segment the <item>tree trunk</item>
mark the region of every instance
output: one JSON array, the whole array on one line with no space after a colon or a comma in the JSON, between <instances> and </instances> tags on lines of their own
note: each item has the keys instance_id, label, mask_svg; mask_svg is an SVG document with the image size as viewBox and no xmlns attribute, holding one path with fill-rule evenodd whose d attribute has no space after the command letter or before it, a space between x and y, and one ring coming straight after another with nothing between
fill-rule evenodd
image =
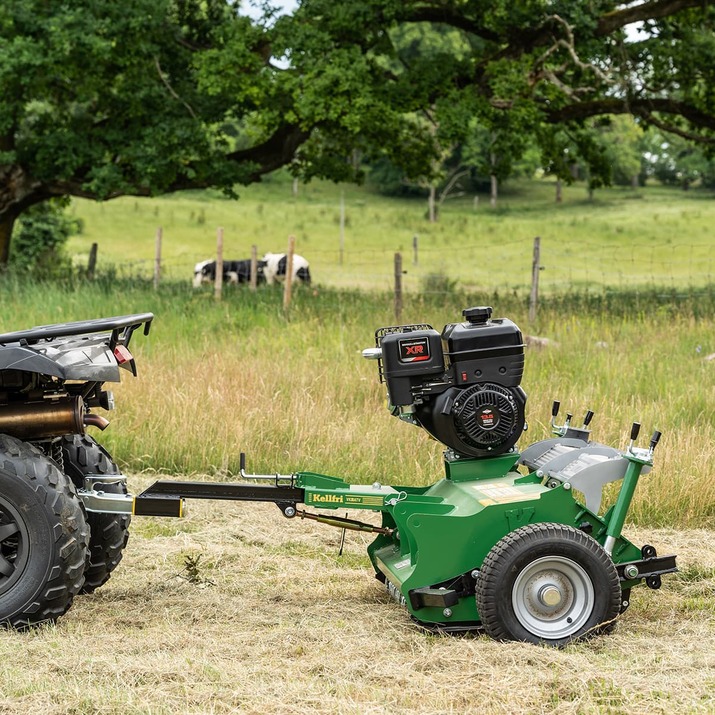
<instances>
[{"instance_id":1,"label":"tree trunk","mask_svg":"<svg viewBox=\"0 0 715 715\"><path fill-rule=\"evenodd\" d=\"M562 190L562 181L559 179L557 179L556 184L556 198L555 196L556 203L561 203L563 199Z\"/></svg>"},{"instance_id":2,"label":"tree trunk","mask_svg":"<svg viewBox=\"0 0 715 715\"><path fill-rule=\"evenodd\" d=\"M436 187L432 183L429 188L428 207L428 218L430 223L436 222L436 208L435 210L436 202Z\"/></svg>"},{"instance_id":3,"label":"tree trunk","mask_svg":"<svg viewBox=\"0 0 715 715\"><path fill-rule=\"evenodd\" d=\"M6 266L10 257L12 232L16 221L25 210L55 195L48 187L30 177L19 165L0 165L0 267Z\"/></svg>"},{"instance_id":4,"label":"tree trunk","mask_svg":"<svg viewBox=\"0 0 715 715\"><path fill-rule=\"evenodd\" d=\"M497 204L498 190L498 181L496 176L493 172L490 177L491 183L490 202L491 208L496 208ZM491 153L490 158L490 162L492 169L496 166L496 157L494 153Z\"/></svg>"},{"instance_id":5,"label":"tree trunk","mask_svg":"<svg viewBox=\"0 0 715 715\"><path fill-rule=\"evenodd\" d=\"M6 212L0 219L0 269L6 266L9 260L10 254L10 246L13 229L17 216L15 213Z\"/></svg>"}]
</instances>

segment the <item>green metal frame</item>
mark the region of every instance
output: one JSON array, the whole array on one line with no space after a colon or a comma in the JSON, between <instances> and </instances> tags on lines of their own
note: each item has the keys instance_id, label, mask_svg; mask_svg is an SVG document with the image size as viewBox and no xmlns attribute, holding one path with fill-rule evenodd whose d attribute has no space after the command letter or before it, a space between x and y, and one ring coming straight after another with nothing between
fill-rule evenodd
<instances>
[{"instance_id":1,"label":"green metal frame","mask_svg":"<svg viewBox=\"0 0 715 715\"><path fill-rule=\"evenodd\" d=\"M254 479L268 480L270 484L159 481L137 497L128 497L136 514L178 516L185 498L275 502L286 517L308 518L339 528L371 532L376 535L367 550L377 577L386 582L389 590L418 621L430 627L457 630L478 627L480 619L474 595L477 575L488 553L505 535L531 523L559 523L588 532L610 555L618 572L623 592L644 581L653 588L660 586L660 575L675 571L675 556L656 557L655 550L638 548L620 533L643 468L652 464L653 450L636 449L631 445L622 456L628 461L614 505L601 517L581 504L569 482L555 480L538 470L520 473L520 454L513 452L489 458L461 458L445 452L444 477L430 486L354 485L340 478L309 472L286 476L254 475ZM381 524L351 519L336 512L348 509L381 512ZM296 509L300 502L313 509L309 511Z\"/></svg>"},{"instance_id":2,"label":"green metal frame","mask_svg":"<svg viewBox=\"0 0 715 715\"><path fill-rule=\"evenodd\" d=\"M445 459L445 478L428 487L352 485L338 478L306 472L297 474L296 486L304 490L304 504L321 510L364 509L381 512L383 533L379 533L367 550L377 575L392 584L404 599L405 606L418 621L430 625L455 627L475 624L480 620L474 596L468 591L449 606L415 604L411 594L415 589L444 588L444 584L463 583L479 568L492 547L507 534L524 525L541 522L555 522L586 530L603 546L612 537L611 556L616 564L640 560L642 551L620 534L641 470L651 460L626 456L630 462L615 504L602 518L577 502L568 482L550 489L536 473L522 474L515 467L519 454L511 453L487 459ZM624 589L640 583L640 578L621 582Z\"/></svg>"}]
</instances>

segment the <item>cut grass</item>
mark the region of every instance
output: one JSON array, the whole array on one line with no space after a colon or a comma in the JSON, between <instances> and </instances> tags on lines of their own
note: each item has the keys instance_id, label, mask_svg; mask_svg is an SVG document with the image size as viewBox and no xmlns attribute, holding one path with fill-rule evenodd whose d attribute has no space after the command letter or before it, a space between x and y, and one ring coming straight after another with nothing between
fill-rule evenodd
<instances>
[{"instance_id":1,"label":"cut grass","mask_svg":"<svg viewBox=\"0 0 715 715\"><path fill-rule=\"evenodd\" d=\"M285 519L273 505L194 503L186 520L193 526L190 533L145 536L135 532L124 560L107 585L94 594L80 597L58 625L26 633L0 632L0 711L8 715L29 713L118 715L129 712L144 715L259 713L391 714L477 712L500 713L707 713L715 710L715 598L713 532L636 531L637 543L654 543L661 553L679 552L684 576L665 576L662 590L633 589L631 608L620 618L615 633L559 651L516 643L497 643L482 635L453 637L429 635L419 629L373 577L365 551L368 536L348 533L344 557L337 557L341 531L302 521ZM186 556L201 556L198 583L185 578ZM130 486L135 491L149 483L146 478L132 478Z\"/></svg>"}]
</instances>

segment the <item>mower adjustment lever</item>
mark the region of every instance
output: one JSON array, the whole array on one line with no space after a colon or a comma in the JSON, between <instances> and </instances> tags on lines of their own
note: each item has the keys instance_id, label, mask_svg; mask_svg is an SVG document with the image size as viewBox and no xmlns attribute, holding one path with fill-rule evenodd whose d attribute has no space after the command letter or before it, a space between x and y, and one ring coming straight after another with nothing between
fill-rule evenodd
<instances>
[{"instance_id":1,"label":"mower adjustment lever","mask_svg":"<svg viewBox=\"0 0 715 715\"><path fill-rule=\"evenodd\" d=\"M661 437L661 431L655 430L651 438L650 445L650 449L651 453L654 451Z\"/></svg>"},{"instance_id":2,"label":"mower adjustment lever","mask_svg":"<svg viewBox=\"0 0 715 715\"><path fill-rule=\"evenodd\" d=\"M635 421L632 425L630 438L631 442L635 442L639 435L641 424Z\"/></svg>"}]
</instances>

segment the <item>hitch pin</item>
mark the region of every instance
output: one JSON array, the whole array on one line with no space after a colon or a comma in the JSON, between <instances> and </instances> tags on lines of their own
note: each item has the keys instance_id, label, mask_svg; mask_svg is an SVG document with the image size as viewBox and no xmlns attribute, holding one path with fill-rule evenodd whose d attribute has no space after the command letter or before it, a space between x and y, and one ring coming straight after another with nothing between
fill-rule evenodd
<instances>
[{"instance_id":1,"label":"hitch pin","mask_svg":"<svg viewBox=\"0 0 715 715\"><path fill-rule=\"evenodd\" d=\"M244 452L241 452L239 456L239 475L244 479L255 480L272 481L276 483L280 481L288 481L292 484L295 478L295 474L287 475L282 475L277 473L273 474L250 474L245 471L246 461L246 456Z\"/></svg>"}]
</instances>

